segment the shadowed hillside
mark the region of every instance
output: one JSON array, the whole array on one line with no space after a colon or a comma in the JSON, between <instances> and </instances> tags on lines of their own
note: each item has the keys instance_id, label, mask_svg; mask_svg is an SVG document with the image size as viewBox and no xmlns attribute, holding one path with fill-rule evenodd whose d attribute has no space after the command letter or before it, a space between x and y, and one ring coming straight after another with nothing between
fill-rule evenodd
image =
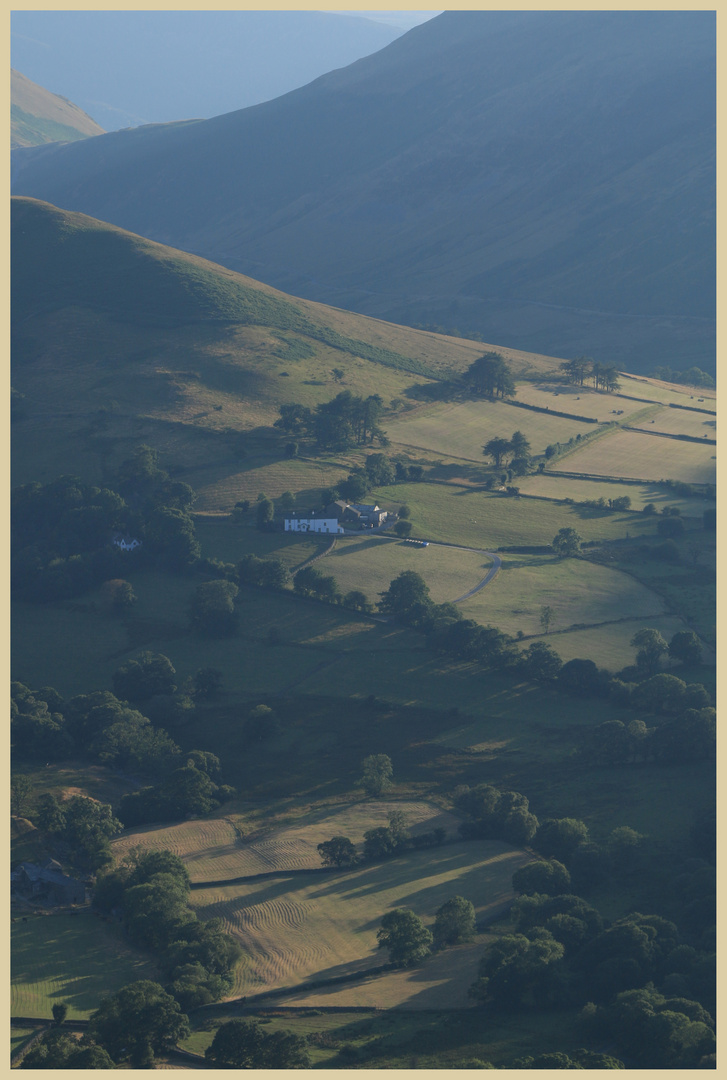
<instances>
[{"instance_id":1,"label":"shadowed hillside","mask_svg":"<svg viewBox=\"0 0 727 1080\"><path fill-rule=\"evenodd\" d=\"M462 371L489 346L411 329L297 299L204 260L152 242L82 215L65 212L34 199L12 199L12 261L13 387L19 396L15 401L18 480L37 479L67 471L96 476L138 442L147 441L169 453L182 468L232 460L239 467L241 433L255 433L265 444L281 404L297 401L312 407L345 389L357 394L378 393L387 401ZM553 371L558 362L550 358L502 349L518 374Z\"/></svg>"},{"instance_id":2,"label":"shadowed hillside","mask_svg":"<svg viewBox=\"0 0 727 1080\"><path fill-rule=\"evenodd\" d=\"M15 191L84 212L215 260L301 295L402 322L456 326L533 351L564 355L583 353L641 372L660 362L714 369L714 14L707 12L446 12L373 55L272 102L205 121L148 127L49 152L26 150L17 155Z\"/></svg>"}]
</instances>

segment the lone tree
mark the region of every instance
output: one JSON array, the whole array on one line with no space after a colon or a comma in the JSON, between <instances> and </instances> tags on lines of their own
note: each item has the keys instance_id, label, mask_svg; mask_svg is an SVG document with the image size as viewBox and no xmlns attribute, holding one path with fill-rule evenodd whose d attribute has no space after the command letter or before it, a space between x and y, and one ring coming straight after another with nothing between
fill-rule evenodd
<instances>
[{"instance_id":1,"label":"lone tree","mask_svg":"<svg viewBox=\"0 0 727 1080\"><path fill-rule=\"evenodd\" d=\"M208 637L228 637L234 634L237 624L237 614L233 603L239 592L237 584L223 579L200 583L190 599L188 612L191 626L196 632Z\"/></svg>"},{"instance_id":2,"label":"lone tree","mask_svg":"<svg viewBox=\"0 0 727 1080\"><path fill-rule=\"evenodd\" d=\"M483 447L483 455L492 457L496 467L500 467L504 457L512 451L511 443L507 439L500 437L493 437Z\"/></svg>"},{"instance_id":3,"label":"lone tree","mask_svg":"<svg viewBox=\"0 0 727 1080\"><path fill-rule=\"evenodd\" d=\"M433 935L424 925L421 919L411 909L399 908L385 914L381 922L381 926L377 933L379 947L388 949L391 963L406 966L421 961L430 953L433 942Z\"/></svg>"},{"instance_id":4,"label":"lone tree","mask_svg":"<svg viewBox=\"0 0 727 1080\"><path fill-rule=\"evenodd\" d=\"M555 614L553 608L549 605L542 605L540 611L540 623L546 635L549 631L550 626Z\"/></svg>"},{"instance_id":5,"label":"lone tree","mask_svg":"<svg viewBox=\"0 0 727 1080\"><path fill-rule=\"evenodd\" d=\"M355 846L349 838L344 836L335 836L330 840L316 845L324 866L352 866L357 860L357 856Z\"/></svg>"},{"instance_id":6,"label":"lone tree","mask_svg":"<svg viewBox=\"0 0 727 1080\"><path fill-rule=\"evenodd\" d=\"M651 628L641 628L632 638L630 644L638 650L636 658L637 667L644 671L651 673L657 671L662 655L668 651L667 643L658 630Z\"/></svg>"},{"instance_id":7,"label":"lone tree","mask_svg":"<svg viewBox=\"0 0 727 1080\"><path fill-rule=\"evenodd\" d=\"M468 900L460 896L455 896L440 906L436 913L433 935L435 945L439 948L469 941L474 937L476 929L475 922L475 910L473 904Z\"/></svg>"},{"instance_id":8,"label":"lone tree","mask_svg":"<svg viewBox=\"0 0 727 1080\"><path fill-rule=\"evenodd\" d=\"M363 774L358 785L363 787L367 795L374 797L378 797L393 786L393 766L390 758L386 754L368 755L362 762Z\"/></svg>"},{"instance_id":9,"label":"lone tree","mask_svg":"<svg viewBox=\"0 0 727 1080\"><path fill-rule=\"evenodd\" d=\"M411 534L413 526L411 522L407 520L402 520L397 522L394 528L395 534L401 538L406 538Z\"/></svg>"},{"instance_id":10,"label":"lone tree","mask_svg":"<svg viewBox=\"0 0 727 1080\"><path fill-rule=\"evenodd\" d=\"M579 552L582 540L578 533L572 527L566 527L560 529L554 538L551 546L560 559L575 556Z\"/></svg>"},{"instance_id":11,"label":"lone tree","mask_svg":"<svg viewBox=\"0 0 727 1080\"><path fill-rule=\"evenodd\" d=\"M380 594L381 599L378 605L379 609L382 613L391 615L405 622L410 622L417 619L421 613L427 610L431 605L429 589L420 575L414 571L407 570L401 573L391 581L389 589Z\"/></svg>"}]
</instances>

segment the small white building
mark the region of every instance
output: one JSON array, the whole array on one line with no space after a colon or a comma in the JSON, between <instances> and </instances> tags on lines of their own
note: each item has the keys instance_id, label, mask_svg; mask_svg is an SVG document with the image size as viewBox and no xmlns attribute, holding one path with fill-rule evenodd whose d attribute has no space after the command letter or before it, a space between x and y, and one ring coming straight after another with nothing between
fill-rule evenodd
<instances>
[{"instance_id":1,"label":"small white building","mask_svg":"<svg viewBox=\"0 0 727 1080\"><path fill-rule=\"evenodd\" d=\"M116 533L112 538L112 544L121 550L126 551L134 550L141 546L142 542L136 538L118 533Z\"/></svg>"},{"instance_id":2,"label":"small white building","mask_svg":"<svg viewBox=\"0 0 727 1080\"><path fill-rule=\"evenodd\" d=\"M284 524L285 531L291 531L305 533L311 532L316 533L342 534L344 531L337 518L311 517L309 518L286 518Z\"/></svg>"}]
</instances>

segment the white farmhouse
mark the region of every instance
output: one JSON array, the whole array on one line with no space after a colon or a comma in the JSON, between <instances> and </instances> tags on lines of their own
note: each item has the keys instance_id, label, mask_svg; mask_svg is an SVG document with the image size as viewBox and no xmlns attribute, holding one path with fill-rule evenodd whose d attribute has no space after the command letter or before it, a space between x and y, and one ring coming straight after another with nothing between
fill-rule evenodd
<instances>
[{"instance_id":1,"label":"white farmhouse","mask_svg":"<svg viewBox=\"0 0 727 1080\"><path fill-rule=\"evenodd\" d=\"M112 544L116 547L123 551L130 551L134 550L142 545L141 541L128 535L124 535L116 532L112 537Z\"/></svg>"},{"instance_id":2,"label":"white farmhouse","mask_svg":"<svg viewBox=\"0 0 727 1080\"><path fill-rule=\"evenodd\" d=\"M342 534L344 531L337 518L318 517L303 518L294 517L285 519L284 527L286 531L292 531L302 533L315 533Z\"/></svg>"}]
</instances>

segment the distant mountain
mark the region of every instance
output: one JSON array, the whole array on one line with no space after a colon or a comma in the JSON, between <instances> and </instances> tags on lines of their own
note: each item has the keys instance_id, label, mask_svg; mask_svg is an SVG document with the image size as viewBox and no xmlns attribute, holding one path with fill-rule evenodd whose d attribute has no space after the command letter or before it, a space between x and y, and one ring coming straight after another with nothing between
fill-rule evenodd
<instances>
[{"instance_id":1,"label":"distant mountain","mask_svg":"<svg viewBox=\"0 0 727 1080\"><path fill-rule=\"evenodd\" d=\"M16 151L16 191L83 212L200 255L296 294L396 321L478 330L486 338L536 352L570 356L583 353L640 373L659 363L714 370L715 72L714 12L506 12L448 12L408 32L385 49L274 101L206 121L142 128L67 147Z\"/></svg>"},{"instance_id":2,"label":"distant mountain","mask_svg":"<svg viewBox=\"0 0 727 1080\"><path fill-rule=\"evenodd\" d=\"M127 126L213 116L269 100L384 47L404 31L398 25L384 25L366 18L309 11L58 11L13 11L11 18L11 62L39 82L73 98L111 131Z\"/></svg>"},{"instance_id":3,"label":"distant mountain","mask_svg":"<svg viewBox=\"0 0 727 1080\"><path fill-rule=\"evenodd\" d=\"M55 141L68 142L104 133L102 128L89 116L71 102L48 91L17 71L11 70L11 148L34 146Z\"/></svg>"}]
</instances>

